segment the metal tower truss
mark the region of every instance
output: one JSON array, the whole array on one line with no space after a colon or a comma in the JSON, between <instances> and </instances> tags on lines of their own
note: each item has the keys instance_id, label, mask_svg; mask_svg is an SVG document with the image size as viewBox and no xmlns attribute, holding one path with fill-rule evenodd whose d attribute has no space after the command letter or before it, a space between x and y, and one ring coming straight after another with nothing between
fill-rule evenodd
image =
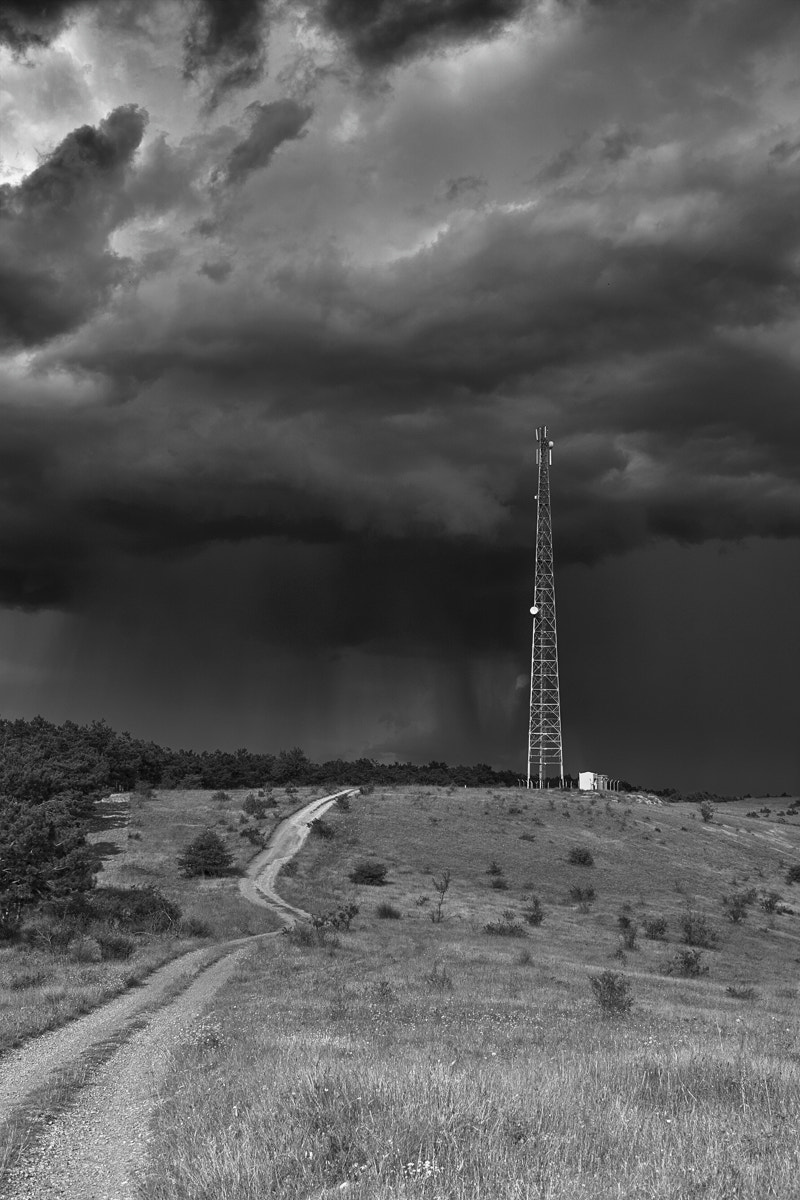
<instances>
[{"instance_id":1,"label":"metal tower truss","mask_svg":"<svg viewBox=\"0 0 800 1200\"><path fill-rule=\"evenodd\" d=\"M546 786L546 780L556 774L560 782L564 778L560 707L551 507L550 494L550 471L553 441L548 441L546 425L537 429L537 453L538 475L536 547L534 598L532 610L533 624L527 778L527 786Z\"/></svg>"}]
</instances>

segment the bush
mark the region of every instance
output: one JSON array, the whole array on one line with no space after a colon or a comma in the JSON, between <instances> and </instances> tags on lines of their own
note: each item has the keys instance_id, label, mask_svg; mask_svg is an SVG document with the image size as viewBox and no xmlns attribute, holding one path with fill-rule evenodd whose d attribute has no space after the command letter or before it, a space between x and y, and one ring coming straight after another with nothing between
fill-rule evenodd
<instances>
[{"instance_id":1,"label":"bush","mask_svg":"<svg viewBox=\"0 0 800 1200\"><path fill-rule=\"evenodd\" d=\"M250 793L245 799L243 806L243 812L257 820L261 820L265 818L268 809L277 807L277 801L270 797L268 798Z\"/></svg>"},{"instance_id":2,"label":"bush","mask_svg":"<svg viewBox=\"0 0 800 1200\"><path fill-rule=\"evenodd\" d=\"M182 914L180 907L154 887L130 888L98 887L86 896L76 910L83 920L89 920L132 932L160 933L172 929L180 919Z\"/></svg>"},{"instance_id":3,"label":"bush","mask_svg":"<svg viewBox=\"0 0 800 1200\"><path fill-rule=\"evenodd\" d=\"M340 812L349 812L351 807L350 800L347 795L340 795L336 800L334 805Z\"/></svg>"},{"instance_id":4,"label":"bush","mask_svg":"<svg viewBox=\"0 0 800 1200\"><path fill-rule=\"evenodd\" d=\"M486 874L493 876L500 876L504 873L502 867L494 859L492 861L487 869Z\"/></svg>"},{"instance_id":5,"label":"bush","mask_svg":"<svg viewBox=\"0 0 800 1200\"><path fill-rule=\"evenodd\" d=\"M775 913L781 898L779 892L771 891L766 893L761 897L759 902L763 910L768 913Z\"/></svg>"},{"instance_id":6,"label":"bush","mask_svg":"<svg viewBox=\"0 0 800 1200\"><path fill-rule=\"evenodd\" d=\"M730 921L737 924L746 919L749 905L752 904L756 897L755 891L737 893L723 897L722 903L727 916Z\"/></svg>"},{"instance_id":7,"label":"bush","mask_svg":"<svg viewBox=\"0 0 800 1200\"><path fill-rule=\"evenodd\" d=\"M717 934L704 914L691 911L683 914L680 919L683 942L688 945L697 947L712 948L717 944Z\"/></svg>"},{"instance_id":8,"label":"bush","mask_svg":"<svg viewBox=\"0 0 800 1200\"><path fill-rule=\"evenodd\" d=\"M379 919L401 919L401 914L400 910L390 903L386 902L381 902L376 909L376 914Z\"/></svg>"},{"instance_id":9,"label":"bush","mask_svg":"<svg viewBox=\"0 0 800 1200\"><path fill-rule=\"evenodd\" d=\"M359 861L354 867L349 877L352 882L359 885L372 886L384 886L388 869L385 864L377 860L364 859Z\"/></svg>"},{"instance_id":10,"label":"bush","mask_svg":"<svg viewBox=\"0 0 800 1200\"><path fill-rule=\"evenodd\" d=\"M311 834L325 840L332 840L335 836L335 830L331 824L320 817L309 822L309 830Z\"/></svg>"},{"instance_id":11,"label":"bush","mask_svg":"<svg viewBox=\"0 0 800 1200\"><path fill-rule=\"evenodd\" d=\"M630 992L630 981L623 974L610 970L605 970L598 975L589 977L590 985L596 1001L605 1013L613 1015L623 1015L629 1012L633 1004L633 998Z\"/></svg>"},{"instance_id":12,"label":"bush","mask_svg":"<svg viewBox=\"0 0 800 1200\"><path fill-rule=\"evenodd\" d=\"M180 921L178 928L178 936L182 938L207 938L213 936L213 931L210 925L201 918L194 916L189 916Z\"/></svg>"},{"instance_id":13,"label":"bush","mask_svg":"<svg viewBox=\"0 0 800 1200\"><path fill-rule=\"evenodd\" d=\"M353 902L335 910L330 910L326 913L311 917L312 926L316 929L331 928L337 930L349 931L352 921L359 912L359 906Z\"/></svg>"},{"instance_id":14,"label":"bush","mask_svg":"<svg viewBox=\"0 0 800 1200\"><path fill-rule=\"evenodd\" d=\"M704 800L699 806L702 819L704 823L709 823L712 821L715 811L714 805L709 800Z\"/></svg>"},{"instance_id":15,"label":"bush","mask_svg":"<svg viewBox=\"0 0 800 1200\"><path fill-rule=\"evenodd\" d=\"M41 986L50 980L52 976L52 969L43 965L39 965L13 971L9 974L6 986L11 990L22 990Z\"/></svg>"},{"instance_id":16,"label":"bush","mask_svg":"<svg viewBox=\"0 0 800 1200\"><path fill-rule=\"evenodd\" d=\"M588 912L591 904L596 900L596 893L594 887L590 886L586 887L576 886L570 887L570 898L572 902L577 903L582 912Z\"/></svg>"},{"instance_id":17,"label":"bush","mask_svg":"<svg viewBox=\"0 0 800 1200\"><path fill-rule=\"evenodd\" d=\"M590 867L594 865L594 859L590 850L585 847L574 847L569 851L568 862L573 865L578 865Z\"/></svg>"},{"instance_id":18,"label":"bush","mask_svg":"<svg viewBox=\"0 0 800 1200\"><path fill-rule=\"evenodd\" d=\"M178 864L184 876L188 878L199 876L223 876L233 873L233 858L224 841L212 829L206 829L185 847L178 859Z\"/></svg>"},{"instance_id":19,"label":"bush","mask_svg":"<svg viewBox=\"0 0 800 1200\"><path fill-rule=\"evenodd\" d=\"M220 790L213 794L212 799L214 802L222 804L223 803L229 803L231 798L227 792Z\"/></svg>"},{"instance_id":20,"label":"bush","mask_svg":"<svg viewBox=\"0 0 800 1200\"><path fill-rule=\"evenodd\" d=\"M494 876L490 882L490 887L496 890L508 890L509 885L506 879L501 876Z\"/></svg>"},{"instance_id":21,"label":"bush","mask_svg":"<svg viewBox=\"0 0 800 1200\"><path fill-rule=\"evenodd\" d=\"M136 947L136 941L126 934L110 931L108 932L97 932L95 936L100 946L103 960L113 960L124 961L131 957Z\"/></svg>"},{"instance_id":22,"label":"bush","mask_svg":"<svg viewBox=\"0 0 800 1200\"><path fill-rule=\"evenodd\" d=\"M525 903L522 913L523 917L527 924L536 927L540 926L544 920L545 914L540 898L534 893Z\"/></svg>"},{"instance_id":23,"label":"bush","mask_svg":"<svg viewBox=\"0 0 800 1200\"><path fill-rule=\"evenodd\" d=\"M753 987L742 985L730 985L726 987L726 994L732 998L742 1000L756 1000L759 994Z\"/></svg>"},{"instance_id":24,"label":"bush","mask_svg":"<svg viewBox=\"0 0 800 1200\"><path fill-rule=\"evenodd\" d=\"M701 950L694 948L679 948L674 956L664 964L664 973L668 975L675 974L688 978L696 978L708 973L708 966L703 962Z\"/></svg>"},{"instance_id":25,"label":"bush","mask_svg":"<svg viewBox=\"0 0 800 1200\"><path fill-rule=\"evenodd\" d=\"M629 950L636 950L636 939L638 931L638 926L635 920L628 915L624 913L618 917L617 922L624 949Z\"/></svg>"},{"instance_id":26,"label":"bush","mask_svg":"<svg viewBox=\"0 0 800 1200\"><path fill-rule=\"evenodd\" d=\"M800 864L793 864L789 869L786 876L786 883L789 885L800 883Z\"/></svg>"},{"instance_id":27,"label":"bush","mask_svg":"<svg viewBox=\"0 0 800 1200\"><path fill-rule=\"evenodd\" d=\"M666 940L668 924L667 919L662 916L646 917L643 921L644 936L650 940Z\"/></svg>"},{"instance_id":28,"label":"bush","mask_svg":"<svg viewBox=\"0 0 800 1200\"><path fill-rule=\"evenodd\" d=\"M266 845L266 839L261 830L253 826L249 826L239 831L239 836L249 841L255 847L262 850Z\"/></svg>"},{"instance_id":29,"label":"bush","mask_svg":"<svg viewBox=\"0 0 800 1200\"><path fill-rule=\"evenodd\" d=\"M99 963L102 958L102 951L98 940L93 937L83 935L72 940L67 947L67 953L70 960L77 963Z\"/></svg>"},{"instance_id":30,"label":"bush","mask_svg":"<svg viewBox=\"0 0 800 1200\"><path fill-rule=\"evenodd\" d=\"M523 938L527 936L524 926L518 923L515 919L516 914L511 910L504 910L501 921L497 922L490 922L484 925L484 932L492 935L515 938Z\"/></svg>"}]
</instances>

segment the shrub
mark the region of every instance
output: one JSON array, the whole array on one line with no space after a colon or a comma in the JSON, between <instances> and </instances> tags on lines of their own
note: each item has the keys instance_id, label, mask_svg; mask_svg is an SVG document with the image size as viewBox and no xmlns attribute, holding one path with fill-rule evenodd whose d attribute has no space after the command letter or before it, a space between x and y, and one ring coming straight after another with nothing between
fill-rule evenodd
<instances>
[{"instance_id":1,"label":"shrub","mask_svg":"<svg viewBox=\"0 0 800 1200\"><path fill-rule=\"evenodd\" d=\"M667 920L662 916L646 917L643 921L643 925L645 936L650 940L666 940L668 924Z\"/></svg>"},{"instance_id":2,"label":"shrub","mask_svg":"<svg viewBox=\"0 0 800 1200\"><path fill-rule=\"evenodd\" d=\"M335 831L332 825L321 817L312 820L309 824L309 829L311 834L325 840L332 840L335 836Z\"/></svg>"},{"instance_id":3,"label":"shrub","mask_svg":"<svg viewBox=\"0 0 800 1200\"><path fill-rule=\"evenodd\" d=\"M516 914L511 910L504 910L501 921L497 922L490 922L484 925L484 932L492 935L515 938L523 938L527 936L524 926L515 920Z\"/></svg>"},{"instance_id":4,"label":"shrub","mask_svg":"<svg viewBox=\"0 0 800 1200\"><path fill-rule=\"evenodd\" d=\"M316 945L318 941L314 927L308 921L295 921L292 926L287 927L282 930L282 935L293 945L306 948Z\"/></svg>"},{"instance_id":5,"label":"shrub","mask_svg":"<svg viewBox=\"0 0 800 1200\"><path fill-rule=\"evenodd\" d=\"M401 911L389 902L380 902L376 909L376 916L381 919L401 919Z\"/></svg>"},{"instance_id":6,"label":"shrub","mask_svg":"<svg viewBox=\"0 0 800 1200\"><path fill-rule=\"evenodd\" d=\"M503 868L494 859L492 861L487 869L486 874L493 876L501 876L503 873Z\"/></svg>"},{"instance_id":7,"label":"shrub","mask_svg":"<svg viewBox=\"0 0 800 1200\"><path fill-rule=\"evenodd\" d=\"M509 885L506 879L501 876L494 876L490 882L490 887L496 890L508 890Z\"/></svg>"},{"instance_id":8,"label":"shrub","mask_svg":"<svg viewBox=\"0 0 800 1200\"><path fill-rule=\"evenodd\" d=\"M154 887L130 888L104 887L95 889L84 898L79 911L87 919L106 924L114 928L122 928L129 931L155 933L169 931L180 919L182 914L179 906Z\"/></svg>"},{"instance_id":9,"label":"shrub","mask_svg":"<svg viewBox=\"0 0 800 1200\"><path fill-rule=\"evenodd\" d=\"M199 876L223 876L233 873L233 858L224 841L211 829L206 829L185 847L178 859L178 864L184 876L188 878Z\"/></svg>"},{"instance_id":10,"label":"shrub","mask_svg":"<svg viewBox=\"0 0 800 1200\"><path fill-rule=\"evenodd\" d=\"M250 826L239 831L239 836L249 841L252 845L258 849L263 849L266 845L266 839L263 833L256 827Z\"/></svg>"},{"instance_id":11,"label":"shrub","mask_svg":"<svg viewBox=\"0 0 800 1200\"><path fill-rule=\"evenodd\" d=\"M688 978L696 978L708 973L708 966L703 962L701 950L694 948L679 948L673 957L665 963L663 969L665 974L675 974Z\"/></svg>"},{"instance_id":12,"label":"shrub","mask_svg":"<svg viewBox=\"0 0 800 1200\"><path fill-rule=\"evenodd\" d=\"M342 812L349 812L351 808L350 798L346 795L340 795L335 802L335 807Z\"/></svg>"},{"instance_id":13,"label":"shrub","mask_svg":"<svg viewBox=\"0 0 800 1200\"><path fill-rule=\"evenodd\" d=\"M293 877L297 875L299 869L299 865L296 859L290 859L281 866L279 874L286 877Z\"/></svg>"},{"instance_id":14,"label":"shrub","mask_svg":"<svg viewBox=\"0 0 800 1200\"><path fill-rule=\"evenodd\" d=\"M617 922L623 946L626 950L636 950L636 939L638 931L638 926L635 920L628 915L623 913L618 917Z\"/></svg>"},{"instance_id":15,"label":"shrub","mask_svg":"<svg viewBox=\"0 0 800 1200\"><path fill-rule=\"evenodd\" d=\"M359 906L353 902L335 910L330 910L326 913L311 917L313 927L317 929L331 928L337 930L349 931L352 921L359 912Z\"/></svg>"},{"instance_id":16,"label":"shrub","mask_svg":"<svg viewBox=\"0 0 800 1200\"><path fill-rule=\"evenodd\" d=\"M445 965L440 966L438 962L435 962L430 972L423 976L423 980L431 987L436 990L443 991L452 991L454 987L454 982Z\"/></svg>"},{"instance_id":17,"label":"shrub","mask_svg":"<svg viewBox=\"0 0 800 1200\"><path fill-rule=\"evenodd\" d=\"M704 823L709 823L712 821L715 811L714 805L709 800L704 800L699 806L702 819Z\"/></svg>"},{"instance_id":18,"label":"shrub","mask_svg":"<svg viewBox=\"0 0 800 1200\"><path fill-rule=\"evenodd\" d=\"M437 894L437 898L429 914L432 923L441 923L443 920L443 909L447 892L449 888L451 878L451 874L449 870L445 868L440 878L433 877L432 882Z\"/></svg>"},{"instance_id":19,"label":"shrub","mask_svg":"<svg viewBox=\"0 0 800 1200\"><path fill-rule=\"evenodd\" d=\"M585 847L574 847L569 851L568 860L570 864L590 867L594 865L594 859L591 851Z\"/></svg>"},{"instance_id":20,"label":"shrub","mask_svg":"<svg viewBox=\"0 0 800 1200\"><path fill-rule=\"evenodd\" d=\"M179 922L178 931L179 937L186 938L192 938L196 937L205 938L210 937L214 934L211 926L202 918L195 916L188 916Z\"/></svg>"},{"instance_id":21,"label":"shrub","mask_svg":"<svg viewBox=\"0 0 800 1200\"><path fill-rule=\"evenodd\" d=\"M606 970L597 975L588 977L595 1000L604 1012L611 1015L623 1015L629 1012L633 1004L630 982L626 976L621 973L610 970Z\"/></svg>"},{"instance_id":22,"label":"shrub","mask_svg":"<svg viewBox=\"0 0 800 1200\"><path fill-rule=\"evenodd\" d=\"M126 934L110 931L96 933L95 937L100 946L103 960L114 960L123 961L131 957L136 947L136 943L134 939Z\"/></svg>"},{"instance_id":23,"label":"shrub","mask_svg":"<svg viewBox=\"0 0 800 1200\"><path fill-rule=\"evenodd\" d=\"M536 841L536 835L529 833L525 832L519 835L520 840L524 840L532 843Z\"/></svg>"},{"instance_id":24,"label":"shrub","mask_svg":"<svg viewBox=\"0 0 800 1200\"><path fill-rule=\"evenodd\" d=\"M572 902L577 903L581 912L588 912L591 905L596 899L596 893L594 887L590 886L586 887L576 886L570 887L570 898Z\"/></svg>"},{"instance_id":25,"label":"shrub","mask_svg":"<svg viewBox=\"0 0 800 1200\"><path fill-rule=\"evenodd\" d=\"M749 892L742 892L723 897L722 903L727 916L730 921L737 924L746 919L749 905L755 900L756 894L754 890Z\"/></svg>"},{"instance_id":26,"label":"shrub","mask_svg":"<svg viewBox=\"0 0 800 1200\"><path fill-rule=\"evenodd\" d=\"M780 899L780 893L773 891L765 893L761 898L759 902L764 911L768 913L776 913Z\"/></svg>"},{"instance_id":27,"label":"shrub","mask_svg":"<svg viewBox=\"0 0 800 1200\"><path fill-rule=\"evenodd\" d=\"M243 806L243 812L259 820L266 818L267 809L276 807L278 802L271 797L268 798L250 793L245 799Z\"/></svg>"},{"instance_id":28,"label":"shrub","mask_svg":"<svg viewBox=\"0 0 800 1200\"><path fill-rule=\"evenodd\" d=\"M386 876L388 872L387 866L378 860L364 859L356 863L349 877L352 882L359 885L372 886L383 886L386 882Z\"/></svg>"},{"instance_id":29,"label":"shrub","mask_svg":"<svg viewBox=\"0 0 800 1200\"><path fill-rule=\"evenodd\" d=\"M786 876L786 883L789 885L800 883L800 864L793 864L789 869Z\"/></svg>"},{"instance_id":30,"label":"shrub","mask_svg":"<svg viewBox=\"0 0 800 1200\"><path fill-rule=\"evenodd\" d=\"M102 951L99 942L93 937L83 935L72 940L67 947L68 958L72 961L78 963L96 963L102 960Z\"/></svg>"},{"instance_id":31,"label":"shrub","mask_svg":"<svg viewBox=\"0 0 800 1200\"><path fill-rule=\"evenodd\" d=\"M747 1000L754 1000L758 998L758 992L752 986L738 985L730 985L726 987L726 994L734 999Z\"/></svg>"},{"instance_id":32,"label":"shrub","mask_svg":"<svg viewBox=\"0 0 800 1200\"><path fill-rule=\"evenodd\" d=\"M222 790L218 790L213 794L212 799L215 803L219 803L221 804L230 802L231 798L228 793Z\"/></svg>"},{"instance_id":33,"label":"shrub","mask_svg":"<svg viewBox=\"0 0 800 1200\"><path fill-rule=\"evenodd\" d=\"M683 942L690 946L712 948L717 944L717 934L704 914L692 911L683 914L680 919Z\"/></svg>"},{"instance_id":34,"label":"shrub","mask_svg":"<svg viewBox=\"0 0 800 1200\"><path fill-rule=\"evenodd\" d=\"M544 920L545 914L540 898L534 893L525 903L522 912L523 917L527 924L536 927L540 926Z\"/></svg>"}]
</instances>

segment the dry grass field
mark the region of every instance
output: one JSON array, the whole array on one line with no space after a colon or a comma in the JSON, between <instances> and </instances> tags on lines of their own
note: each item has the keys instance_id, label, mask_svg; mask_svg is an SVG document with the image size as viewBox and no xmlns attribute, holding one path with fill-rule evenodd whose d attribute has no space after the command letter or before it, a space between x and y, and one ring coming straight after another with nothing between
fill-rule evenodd
<instances>
[{"instance_id":1,"label":"dry grass field","mask_svg":"<svg viewBox=\"0 0 800 1200\"><path fill-rule=\"evenodd\" d=\"M236 877L184 879L179 873L177 859L184 846L206 827L214 828L226 842L238 867L243 867L259 848L240 833L244 829L258 829L266 838L275 823L319 792L301 789L296 794L274 789L275 805L263 820L243 819L242 804L249 790L231 791L223 802L210 791L164 791L146 797L133 793L129 802L118 806L120 821L89 836L103 858L103 869L97 876L98 886L154 888L179 905L184 919L162 931L137 933L125 958L108 957L93 961L79 950L70 953L50 923L35 923L25 943L0 946L0 1051L81 1014L144 979L161 964L203 943L272 930L280 926L269 911L252 907L240 897Z\"/></svg>"},{"instance_id":2,"label":"dry grass field","mask_svg":"<svg viewBox=\"0 0 800 1200\"><path fill-rule=\"evenodd\" d=\"M761 800L722 805L707 824L693 805L660 806L532 793L410 789L362 796L324 818L331 837L311 837L281 887L287 899L321 915L355 902L360 908L350 930L303 929L256 951L174 1056L153 1124L152 1165L143 1193L147 1200L318 1200L329 1197L536 1200L792 1200L800 1194L800 1021L798 1015L800 915L768 910L784 903L800 912L800 885L785 882L790 866L800 863L800 820L785 813L788 801L766 801L772 812L749 818ZM356 886L348 877L356 864L369 857L388 866L386 886ZM609 1000L621 999L623 1012L603 1009L589 980L614 971ZM666 920L666 940L645 937L645 921ZM688 946L683 921L691 913L694 932L712 946ZM544 914L540 925L527 923L535 894ZM573 851L591 851L593 866L570 862ZM438 922L437 884L450 875ZM738 909L722 899L744 896Z\"/></svg>"}]
</instances>

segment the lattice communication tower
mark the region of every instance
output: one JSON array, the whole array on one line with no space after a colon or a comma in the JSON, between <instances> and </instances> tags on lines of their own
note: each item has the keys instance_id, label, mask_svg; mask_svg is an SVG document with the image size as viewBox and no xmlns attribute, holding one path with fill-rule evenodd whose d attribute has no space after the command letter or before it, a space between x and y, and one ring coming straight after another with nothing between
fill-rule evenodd
<instances>
[{"instance_id":1,"label":"lattice communication tower","mask_svg":"<svg viewBox=\"0 0 800 1200\"><path fill-rule=\"evenodd\" d=\"M564 779L557 643L550 481L553 442L548 440L546 426L537 428L537 452L538 474L535 583L532 611L533 623L527 777L527 786L544 787L551 771L562 784Z\"/></svg>"}]
</instances>

